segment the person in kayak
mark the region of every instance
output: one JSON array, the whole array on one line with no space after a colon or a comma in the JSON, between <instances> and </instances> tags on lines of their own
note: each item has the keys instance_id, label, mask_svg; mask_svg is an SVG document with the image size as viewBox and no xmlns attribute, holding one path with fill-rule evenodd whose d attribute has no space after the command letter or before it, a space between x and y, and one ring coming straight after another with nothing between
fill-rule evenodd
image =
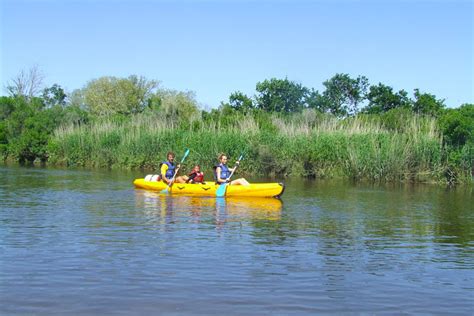
<instances>
[{"instance_id":1,"label":"person in kayak","mask_svg":"<svg viewBox=\"0 0 474 316\"><path fill-rule=\"evenodd\" d=\"M184 177L186 183L189 183L200 184L204 183L204 173L200 171L200 165L195 165L191 173L187 176L183 176L183 179Z\"/></svg>"},{"instance_id":2,"label":"person in kayak","mask_svg":"<svg viewBox=\"0 0 474 316\"><path fill-rule=\"evenodd\" d=\"M219 164L215 166L215 173L216 183L218 184L222 184L227 182L231 185L245 185L247 186L251 184L244 178L240 178L235 180L229 181L228 179L233 171L235 170L235 166L234 168L228 168L227 163L228 159L226 155L224 154L220 154L218 160L219 160ZM239 162L237 162L238 166Z\"/></svg>"},{"instance_id":3,"label":"person in kayak","mask_svg":"<svg viewBox=\"0 0 474 316\"><path fill-rule=\"evenodd\" d=\"M167 155L167 161L162 162L160 170L161 172L161 180L167 184L169 185L171 182L174 176L176 169L180 167L180 165L175 165L174 161L175 155L173 152L168 152ZM184 177L176 177L173 182L181 183L185 183L185 179L182 178Z\"/></svg>"}]
</instances>

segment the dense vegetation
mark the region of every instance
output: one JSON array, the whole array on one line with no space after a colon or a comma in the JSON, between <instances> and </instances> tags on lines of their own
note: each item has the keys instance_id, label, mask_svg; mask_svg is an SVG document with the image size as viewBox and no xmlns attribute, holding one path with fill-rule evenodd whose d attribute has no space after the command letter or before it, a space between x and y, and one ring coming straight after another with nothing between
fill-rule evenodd
<instances>
[{"instance_id":1,"label":"dense vegetation","mask_svg":"<svg viewBox=\"0 0 474 316\"><path fill-rule=\"evenodd\" d=\"M188 163L199 163L207 169L213 164L219 152L227 152L232 158L244 151L247 163L242 164L242 172L262 175L320 177L336 176L379 181L432 181L453 183L472 182L474 163L474 105L466 104L456 108L446 108L444 101L415 89L411 97L405 90L397 91L381 83L370 85L366 77L351 78L348 74L338 74L323 83L325 90L321 92L303 86L287 79L272 79L257 83L255 95L249 96L237 91L230 95L228 102L222 102L219 108L206 111L200 109L192 93L163 89L158 82L134 75L127 78L103 77L90 81L83 88L68 94L57 84L42 90L31 84L34 80L14 80L8 88L10 95L0 98L0 154L4 159L25 162L37 161L67 165L138 168L156 168L168 150L174 150L179 155L187 147L192 150Z\"/></svg>"}]
</instances>

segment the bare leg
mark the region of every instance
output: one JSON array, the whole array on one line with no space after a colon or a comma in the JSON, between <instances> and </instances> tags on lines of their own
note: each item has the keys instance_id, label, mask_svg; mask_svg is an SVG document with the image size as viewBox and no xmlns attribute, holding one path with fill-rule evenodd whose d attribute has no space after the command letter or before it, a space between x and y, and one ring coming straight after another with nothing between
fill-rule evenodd
<instances>
[{"instance_id":1,"label":"bare leg","mask_svg":"<svg viewBox=\"0 0 474 316\"><path fill-rule=\"evenodd\" d=\"M176 178L175 177L175 182L178 183L186 183L186 182L188 179L188 177L184 175L185 176L180 176Z\"/></svg>"},{"instance_id":2,"label":"bare leg","mask_svg":"<svg viewBox=\"0 0 474 316\"><path fill-rule=\"evenodd\" d=\"M239 179L234 180L229 184L234 185L242 185L247 186L251 184L247 181L247 180L243 178L239 178Z\"/></svg>"}]
</instances>

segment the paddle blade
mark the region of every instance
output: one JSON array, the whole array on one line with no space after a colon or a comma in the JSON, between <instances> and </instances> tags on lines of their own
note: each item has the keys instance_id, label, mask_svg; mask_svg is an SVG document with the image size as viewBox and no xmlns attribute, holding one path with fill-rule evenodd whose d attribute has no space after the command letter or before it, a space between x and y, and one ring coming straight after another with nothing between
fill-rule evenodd
<instances>
[{"instance_id":1,"label":"paddle blade","mask_svg":"<svg viewBox=\"0 0 474 316\"><path fill-rule=\"evenodd\" d=\"M227 183L222 183L224 184L219 185L218 189L216 191L216 197L223 197L225 196Z\"/></svg>"},{"instance_id":2,"label":"paddle blade","mask_svg":"<svg viewBox=\"0 0 474 316\"><path fill-rule=\"evenodd\" d=\"M161 191L162 194L167 194L171 193L171 187L173 184L172 182L171 185L167 185L166 188Z\"/></svg>"},{"instance_id":3,"label":"paddle blade","mask_svg":"<svg viewBox=\"0 0 474 316\"><path fill-rule=\"evenodd\" d=\"M189 154L190 150L188 148L185 152L185 153L181 161L182 164L186 158Z\"/></svg>"}]
</instances>

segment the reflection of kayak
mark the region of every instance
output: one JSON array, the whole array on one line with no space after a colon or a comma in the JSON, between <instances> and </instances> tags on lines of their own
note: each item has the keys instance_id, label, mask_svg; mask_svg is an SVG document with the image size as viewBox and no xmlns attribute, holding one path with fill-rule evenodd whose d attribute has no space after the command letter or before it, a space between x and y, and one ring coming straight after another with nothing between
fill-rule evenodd
<instances>
[{"instance_id":1,"label":"reflection of kayak","mask_svg":"<svg viewBox=\"0 0 474 316\"><path fill-rule=\"evenodd\" d=\"M257 220L259 219L270 220L279 220L281 217L282 204L281 200L277 199L255 198L250 199L246 198L241 198L232 197L224 199L214 199L217 208L224 208L227 215L232 217L243 218L249 218Z\"/></svg>"},{"instance_id":2,"label":"reflection of kayak","mask_svg":"<svg viewBox=\"0 0 474 316\"><path fill-rule=\"evenodd\" d=\"M198 222L202 221L208 223L210 219L214 218L216 223L221 224L226 222L259 221L277 221L281 220L282 208L283 205L282 200L274 198L244 197L237 197L217 198L192 195L175 195L159 194L161 192L145 190L135 190L138 209L143 209L145 214L153 223L160 224L190 219L194 222Z\"/></svg>"},{"instance_id":3,"label":"reflection of kayak","mask_svg":"<svg viewBox=\"0 0 474 316\"><path fill-rule=\"evenodd\" d=\"M225 197L273 197L278 198L284 193L284 185L280 183L259 183L255 184L252 184L248 186L238 185L228 185L226 191ZM219 186L210 182L206 184L184 184L174 183L170 191L173 194L197 195L208 196L216 196L216 191ZM136 179L134 182L135 187L144 189L161 191L167 187L166 184L161 181L158 182L154 181L147 181L144 179Z\"/></svg>"}]
</instances>

